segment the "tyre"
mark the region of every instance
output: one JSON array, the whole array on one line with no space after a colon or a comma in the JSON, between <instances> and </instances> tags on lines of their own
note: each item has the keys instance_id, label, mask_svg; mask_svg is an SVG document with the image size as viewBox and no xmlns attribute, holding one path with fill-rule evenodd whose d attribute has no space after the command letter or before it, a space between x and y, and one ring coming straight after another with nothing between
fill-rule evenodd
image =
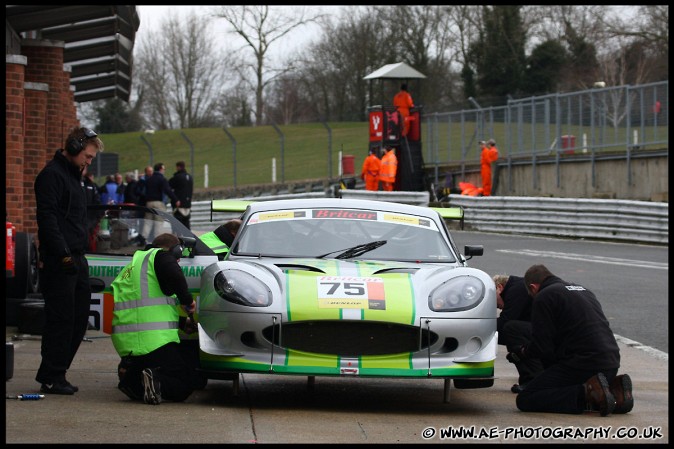
<instances>
[{"instance_id":1,"label":"tyre","mask_svg":"<svg viewBox=\"0 0 674 449\"><path fill-rule=\"evenodd\" d=\"M30 302L24 303L19 306L18 329L19 333L35 335L42 335L45 327L45 322L44 301L40 302Z\"/></svg>"},{"instance_id":2,"label":"tyre","mask_svg":"<svg viewBox=\"0 0 674 449\"><path fill-rule=\"evenodd\" d=\"M19 319L19 307L23 304L29 302L33 302L36 300L28 300L25 298L16 298L8 297L5 299L6 307L6 326L17 326Z\"/></svg>"},{"instance_id":3,"label":"tyre","mask_svg":"<svg viewBox=\"0 0 674 449\"><path fill-rule=\"evenodd\" d=\"M15 238L15 276L7 279L6 286L6 297L19 298L26 298L27 294L32 293L38 293L40 288L39 281L38 256L37 246L33 235L21 232L17 232Z\"/></svg>"},{"instance_id":4,"label":"tyre","mask_svg":"<svg viewBox=\"0 0 674 449\"><path fill-rule=\"evenodd\" d=\"M6 381L10 380L13 376L14 370L14 347L12 342L6 342Z\"/></svg>"}]
</instances>

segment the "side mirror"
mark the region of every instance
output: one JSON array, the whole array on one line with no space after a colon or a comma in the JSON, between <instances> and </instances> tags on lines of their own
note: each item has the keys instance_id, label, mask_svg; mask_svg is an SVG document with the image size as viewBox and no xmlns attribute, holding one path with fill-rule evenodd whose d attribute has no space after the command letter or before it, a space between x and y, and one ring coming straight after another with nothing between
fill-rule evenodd
<instances>
[{"instance_id":1,"label":"side mirror","mask_svg":"<svg viewBox=\"0 0 674 449\"><path fill-rule=\"evenodd\" d=\"M181 240L184 248L183 251L182 256L185 257L193 257L194 251L197 243L197 239L193 237L180 237Z\"/></svg>"},{"instance_id":2,"label":"side mirror","mask_svg":"<svg viewBox=\"0 0 674 449\"><path fill-rule=\"evenodd\" d=\"M196 247L197 239L193 237L180 237L184 247L187 248L193 249Z\"/></svg>"},{"instance_id":3,"label":"side mirror","mask_svg":"<svg viewBox=\"0 0 674 449\"><path fill-rule=\"evenodd\" d=\"M464 252L465 256L467 256L466 260L470 260L473 256L482 256L484 252L484 249L482 245L466 245L464 248Z\"/></svg>"}]
</instances>

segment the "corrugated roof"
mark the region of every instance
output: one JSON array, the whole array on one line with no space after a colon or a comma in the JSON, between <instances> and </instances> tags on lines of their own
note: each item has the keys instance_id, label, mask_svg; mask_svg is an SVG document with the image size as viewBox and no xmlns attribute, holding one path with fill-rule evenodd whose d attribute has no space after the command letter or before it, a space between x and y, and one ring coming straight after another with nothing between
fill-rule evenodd
<instances>
[{"instance_id":1,"label":"corrugated roof","mask_svg":"<svg viewBox=\"0 0 674 449\"><path fill-rule=\"evenodd\" d=\"M389 64L382 67L363 78L364 80L377 79L422 79L427 77L410 66L403 62L398 62L400 63Z\"/></svg>"},{"instance_id":2,"label":"corrugated roof","mask_svg":"<svg viewBox=\"0 0 674 449\"><path fill-rule=\"evenodd\" d=\"M48 5L6 5L6 25L22 38L57 40L65 42L64 53L64 63L72 67L71 86L75 86L74 101L83 102L114 97L129 102L132 73L132 54L136 32L141 24L135 5L78 5L70 6ZM11 50L6 44L6 53L10 54Z\"/></svg>"}]
</instances>

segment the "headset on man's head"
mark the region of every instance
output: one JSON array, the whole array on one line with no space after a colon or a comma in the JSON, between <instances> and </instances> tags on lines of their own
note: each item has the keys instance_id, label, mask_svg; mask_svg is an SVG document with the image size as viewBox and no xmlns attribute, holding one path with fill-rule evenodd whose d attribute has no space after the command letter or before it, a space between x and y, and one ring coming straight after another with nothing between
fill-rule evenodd
<instances>
[{"instance_id":1,"label":"headset on man's head","mask_svg":"<svg viewBox=\"0 0 674 449\"><path fill-rule=\"evenodd\" d=\"M97 133L90 129L86 128L82 128L83 137L79 138L75 137L69 138L66 143L66 150L68 154L72 156L76 156L82 152L85 147L84 142L88 139L97 137Z\"/></svg>"}]
</instances>

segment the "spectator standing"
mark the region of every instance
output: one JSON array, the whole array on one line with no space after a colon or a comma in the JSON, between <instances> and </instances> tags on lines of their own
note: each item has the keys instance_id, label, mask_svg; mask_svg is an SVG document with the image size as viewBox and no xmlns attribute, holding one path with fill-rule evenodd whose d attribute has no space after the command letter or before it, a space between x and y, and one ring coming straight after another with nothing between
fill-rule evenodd
<instances>
[{"instance_id":1,"label":"spectator standing","mask_svg":"<svg viewBox=\"0 0 674 449\"><path fill-rule=\"evenodd\" d=\"M147 181L152 175L154 170L152 166L147 166L144 170L144 175L141 176L136 186L136 190L137 204L140 205L145 206L147 202L146 198L147 192Z\"/></svg>"},{"instance_id":2,"label":"spectator standing","mask_svg":"<svg viewBox=\"0 0 674 449\"><path fill-rule=\"evenodd\" d=\"M119 389L132 399L138 400L143 399L146 404L158 405L165 399L182 402L192 393L197 384L197 375L181 354L179 332L179 304L190 316L195 311L196 305L188 289L186 278L178 263L184 249L178 237L166 232L154 239L151 249L135 251L131 263L124 267L112 284L114 299L112 326L112 343L122 359L118 367Z\"/></svg>"},{"instance_id":3,"label":"spectator standing","mask_svg":"<svg viewBox=\"0 0 674 449\"><path fill-rule=\"evenodd\" d=\"M178 161L176 164L176 171L169 181L169 184L176 196L180 202L180 206L178 206L172 201L173 212L174 216L190 230L191 199L193 192L193 178L186 170L184 161Z\"/></svg>"},{"instance_id":4,"label":"spectator standing","mask_svg":"<svg viewBox=\"0 0 674 449\"><path fill-rule=\"evenodd\" d=\"M85 192L86 202L87 206L101 204L101 201L99 188L95 183L93 174L89 171L88 167L84 167L81 185ZM88 249L92 250L96 249L99 219L103 211L87 210Z\"/></svg>"},{"instance_id":5,"label":"spectator standing","mask_svg":"<svg viewBox=\"0 0 674 449\"><path fill-rule=\"evenodd\" d=\"M395 95L393 100L393 104L401 115L402 123L402 137L407 136L409 130L410 112L410 108L414 107L413 99L407 90L407 83L402 83L400 89L400 91Z\"/></svg>"},{"instance_id":6,"label":"spectator standing","mask_svg":"<svg viewBox=\"0 0 674 449\"><path fill-rule=\"evenodd\" d=\"M361 177L365 182L365 189L371 191L379 191L379 175L381 167L381 161L376 153L377 149L371 149L368 156L365 159L362 168Z\"/></svg>"},{"instance_id":7,"label":"spectator standing","mask_svg":"<svg viewBox=\"0 0 674 449\"><path fill-rule=\"evenodd\" d=\"M386 152L382 158L381 163L381 167L379 176L382 183L382 187L384 191L393 191L396 178L398 163L394 148L391 146L386 146L385 149Z\"/></svg>"},{"instance_id":8,"label":"spectator standing","mask_svg":"<svg viewBox=\"0 0 674 449\"><path fill-rule=\"evenodd\" d=\"M533 297L532 316L532 341L507 354L508 360L514 363L531 358L540 358L545 365L544 371L530 381L517 397L516 404L521 411L578 414L588 410L598 410L603 417L611 413L627 413L633 408L632 384L628 374L616 376L620 365L620 353L618 345L600 304L595 295L585 287L564 281L550 272L544 265L533 265L525 272L524 281L529 294Z\"/></svg>"},{"instance_id":9,"label":"spectator standing","mask_svg":"<svg viewBox=\"0 0 674 449\"><path fill-rule=\"evenodd\" d=\"M44 298L45 324L41 342L41 363L34 380L41 384L41 393L72 395L79 390L66 379L66 373L72 363L88 327L91 293L89 282L89 269L85 253L88 242L86 196L81 184L83 170L90 164L99 151L104 149L103 143L92 130L85 128L74 128L66 138L64 149L57 150L52 160L40 171L35 180L36 214L38 228L41 290Z\"/></svg>"},{"instance_id":10,"label":"spectator standing","mask_svg":"<svg viewBox=\"0 0 674 449\"><path fill-rule=\"evenodd\" d=\"M146 181L146 203L147 207L156 209L162 211L167 211L167 207L163 200L164 195L168 196L176 207L181 207L181 202L170 187L168 182L164 175L165 169L164 164L160 162L154 165L152 176ZM147 241L151 241L151 236L155 237L162 233L164 221L155 219L154 214L146 213L145 217L142 235Z\"/></svg>"},{"instance_id":11,"label":"spectator standing","mask_svg":"<svg viewBox=\"0 0 674 449\"><path fill-rule=\"evenodd\" d=\"M124 202L132 204L138 204L139 199L136 193L138 182L135 178L134 172L128 172L125 174L126 186L124 192Z\"/></svg>"},{"instance_id":12,"label":"spectator standing","mask_svg":"<svg viewBox=\"0 0 674 449\"><path fill-rule=\"evenodd\" d=\"M115 179L114 175L107 175L105 184L101 188L101 203L107 205L112 205L121 204L123 201L123 195L118 194L119 187Z\"/></svg>"},{"instance_id":13,"label":"spectator standing","mask_svg":"<svg viewBox=\"0 0 674 449\"><path fill-rule=\"evenodd\" d=\"M489 140L485 145L484 141L479 142L482 145L480 163L481 161L482 194L484 196L490 196L492 187L492 163L498 159L499 155L494 138Z\"/></svg>"},{"instance_id":14,"label":"spectator standing","mask_svg":"<svg viewBox=\"0 0 674 449\"><path fill-rule=\"evenodd\" d=\"M501 311L497 321L498 344L506 346L508 352L514 351L519 347L528 343L531 339L531 322L532 300L528 293L522 277L500 274L493 276L497 294L497 306ZM515 364L519 374L518 383L511 387L512 393L520 393L525 386L543 370L543 364L539 359L529 358Z\"/></svg>"},{"instance_id":15,"label":"spectator standing","mask_svg":"<svg viewBox=\"0 0 674 449\"><path fill-rule=\"evenodd\" d=\"M118 187L117 189L117 193L119 200L119 204L123 203L125 202L125 198L124 196L126 185L123 181L123 176L119 173L115 173L115 181Z\"/></svg>"}]
</instances>

